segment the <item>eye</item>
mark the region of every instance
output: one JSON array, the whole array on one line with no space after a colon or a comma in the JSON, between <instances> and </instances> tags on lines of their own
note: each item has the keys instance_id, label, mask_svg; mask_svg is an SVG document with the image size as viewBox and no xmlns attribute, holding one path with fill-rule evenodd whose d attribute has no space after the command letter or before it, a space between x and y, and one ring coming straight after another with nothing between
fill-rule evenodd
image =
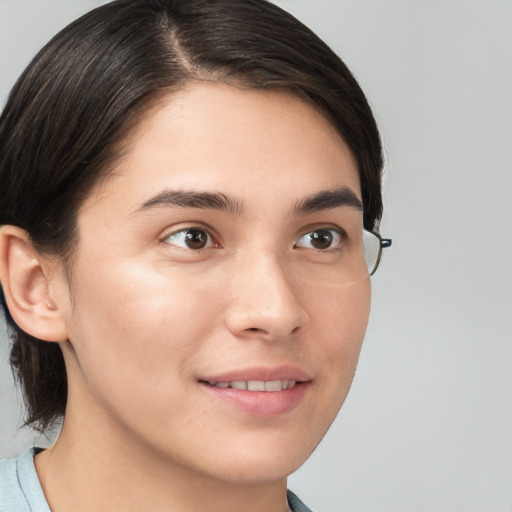
<instances>
[{"instance_id":1,"label":"eye","mask_svg":"<svg viewBox=\"0 0 512 512\"><path fill-rule=\"evenodd\" d=\"M339 246L343 238L339 231L335 229L317 229L301 236L294 245L294 248L299 247L310 249L319 250L321 251L335 248Z\"/></svg>"},{"instance_id":2,"label":"eye","mask_svg":"<svg viewBox=\"0 0 512 512\"><path fill-rule=\"evenodd\" d=\"M195 250L199 250L216 246L211 236L204 230L197 228L187 228L178 231L167 236L163 241L168 244L178 247Z\"/></svg>"}]
</instances>

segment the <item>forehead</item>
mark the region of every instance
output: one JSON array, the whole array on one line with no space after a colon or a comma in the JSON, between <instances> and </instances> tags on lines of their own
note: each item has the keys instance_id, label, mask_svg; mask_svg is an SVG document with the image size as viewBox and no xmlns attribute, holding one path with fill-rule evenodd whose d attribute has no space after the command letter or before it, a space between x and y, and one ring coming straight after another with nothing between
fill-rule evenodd
<instances>
[{"instance_id":1,"label":"forehead","mask_svg":"<svg viewBox=\"0 0 512 512\"><path fill-rule=\"evenodd\" d=\"M113 192L123 189L122 202L134 208L148 200L159 189L214 191L237 197L246 195L247 199L271 195L280 202L283 192L296 196L296 200L317 190L327 190L348 187L360 198L360 185L357 165L351 152L331 123L314 107L290 94L277 91L243 90L228 85L199 82L191 84L179 91L160 98L141 118L124 142L124 151L108 179L94 191L87 203L96 202L107 193L111 203Z\"/></svg>"}]
</instances>

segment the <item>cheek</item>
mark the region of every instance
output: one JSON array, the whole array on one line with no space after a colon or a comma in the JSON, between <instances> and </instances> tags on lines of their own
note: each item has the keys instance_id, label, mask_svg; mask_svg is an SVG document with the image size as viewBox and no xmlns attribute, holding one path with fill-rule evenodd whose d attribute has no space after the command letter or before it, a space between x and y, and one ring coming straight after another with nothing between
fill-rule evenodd
<instances>
[{"instance_id":1,"label":"cheek","mask_svg":"<svg viewBox=\"0 0 512 512\"><path fill-rule=\"evenodd\" d=\"M354 350L358 351L365 333L369 317L371 296L370 281L367 279L358 283L332 288L317 294L317 298L311 306L313 320L316 328L322 333L321 339L325 341L325 349L329 352L337 352L342 353L346 351L350 352Z\"/></svg>"},{"instance_id":2,"label":"cheek","mask_svg":"<svg viewBox=\"0 0 512 512\"><path fill-rule=\"evenodd\" d=\"M331 389L332 396L331 400L339 407L347 394L353 378L366 329L370 310L370 281L366 280L359 283L341 288L329 290L329 293L324 293L321 299L315 302L312 327L315 331L316 345L311 346L316 352L316 359L320 364L319 373L324 376L322 384Z\"/></svg>"},{"instance_id":3,"label":"cheek","mask_svg":"<svg viewBox=\"0 0 512 512\"><path fill-rule=\"evenodd\" d=\"M115 268L98 264L88 279L78 279L75 291L76 302L71 322L70 337L82 375L90 389L107 390L111 400L126 401L126 397L147 396L150 402L155 395L155 390L169 390L179 385L182 374L187 371L188 363L220 316L216 313L220 307L218 293L204 285L198 290L198 284L179 273L159 272L147 264L135 265L117 261Z\"/></svg>"},{"instance_id":4,"label":"cheek","mask_svg":"<svg viewBox=\"0 0 512 512\"><path fill-rule=\"evenodd\" d=\"M95 319L92 329L103 329L106 334L123 335L130 339L136 334L150 339L156 331L168 339L192 328L200 329L202 325L197 323L197 311L207 314L209 309L214 309L218 301L218 294L202 281L191 278L185 274L171 269L158 269L144 262L139 264L128 261L124 264L118 260L113 268L109 266L96 266L91 276L86 279L82 277L80 287L76 290L77 302L76 314L78 318Z\"/></svg>"}]
</instances>

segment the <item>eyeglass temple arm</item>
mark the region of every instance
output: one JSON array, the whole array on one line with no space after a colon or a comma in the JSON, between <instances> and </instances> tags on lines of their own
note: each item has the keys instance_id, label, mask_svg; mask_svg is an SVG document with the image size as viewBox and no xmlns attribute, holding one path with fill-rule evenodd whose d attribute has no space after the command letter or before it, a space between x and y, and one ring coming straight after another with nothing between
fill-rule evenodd
<instances>
[{"instance_id":1,"label":"eyeglass temple arm","mask_svg":"<svg viewBox=\"0 0 512 512\"><path fill-rule=\"evenodd\" d=\"M391 246L392 244L392 239L386 238L382 238L379 231L379 227L378 225L372 230L369 231L373 234L379 239L381 248L387 248Z\"/></svg>"}]
</instances>

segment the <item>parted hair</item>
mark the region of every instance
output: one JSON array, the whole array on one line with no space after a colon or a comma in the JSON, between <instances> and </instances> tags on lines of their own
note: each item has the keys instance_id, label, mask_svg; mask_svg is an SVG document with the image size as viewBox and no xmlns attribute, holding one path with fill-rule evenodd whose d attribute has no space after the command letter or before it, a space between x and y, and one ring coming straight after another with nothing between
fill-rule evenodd
<instances>
[{"instance_id":1,"label":"parted hair","mask_svg":"<svg viewBox=\"0 0 512 512\"><path fill-rule=\"evenodd\" d=\"M312 104L328 118L350 148L358 164L364 210L364 226L371 229L380 218L382 211L381 186L382 154L379 133L369 105L357 81L337 55L309 29L287 12L265 0L118 0L92 10L62 30L38 53L12 89L0 119L0 225L13 225L25 229L38 252L58 257L65 264L71 260L77 234L77 212L93 186L109 172L129 131L160 96L176 91L192 81L205 80L230 84L243 89L271 89L289 92ZM23 390L27 409L26 424L44 432L65 414L67 397L66 370L59 344L36 339L19 328L13 320L2 297L11 343L11 367Z\"/></svg>"}]
</instances>

